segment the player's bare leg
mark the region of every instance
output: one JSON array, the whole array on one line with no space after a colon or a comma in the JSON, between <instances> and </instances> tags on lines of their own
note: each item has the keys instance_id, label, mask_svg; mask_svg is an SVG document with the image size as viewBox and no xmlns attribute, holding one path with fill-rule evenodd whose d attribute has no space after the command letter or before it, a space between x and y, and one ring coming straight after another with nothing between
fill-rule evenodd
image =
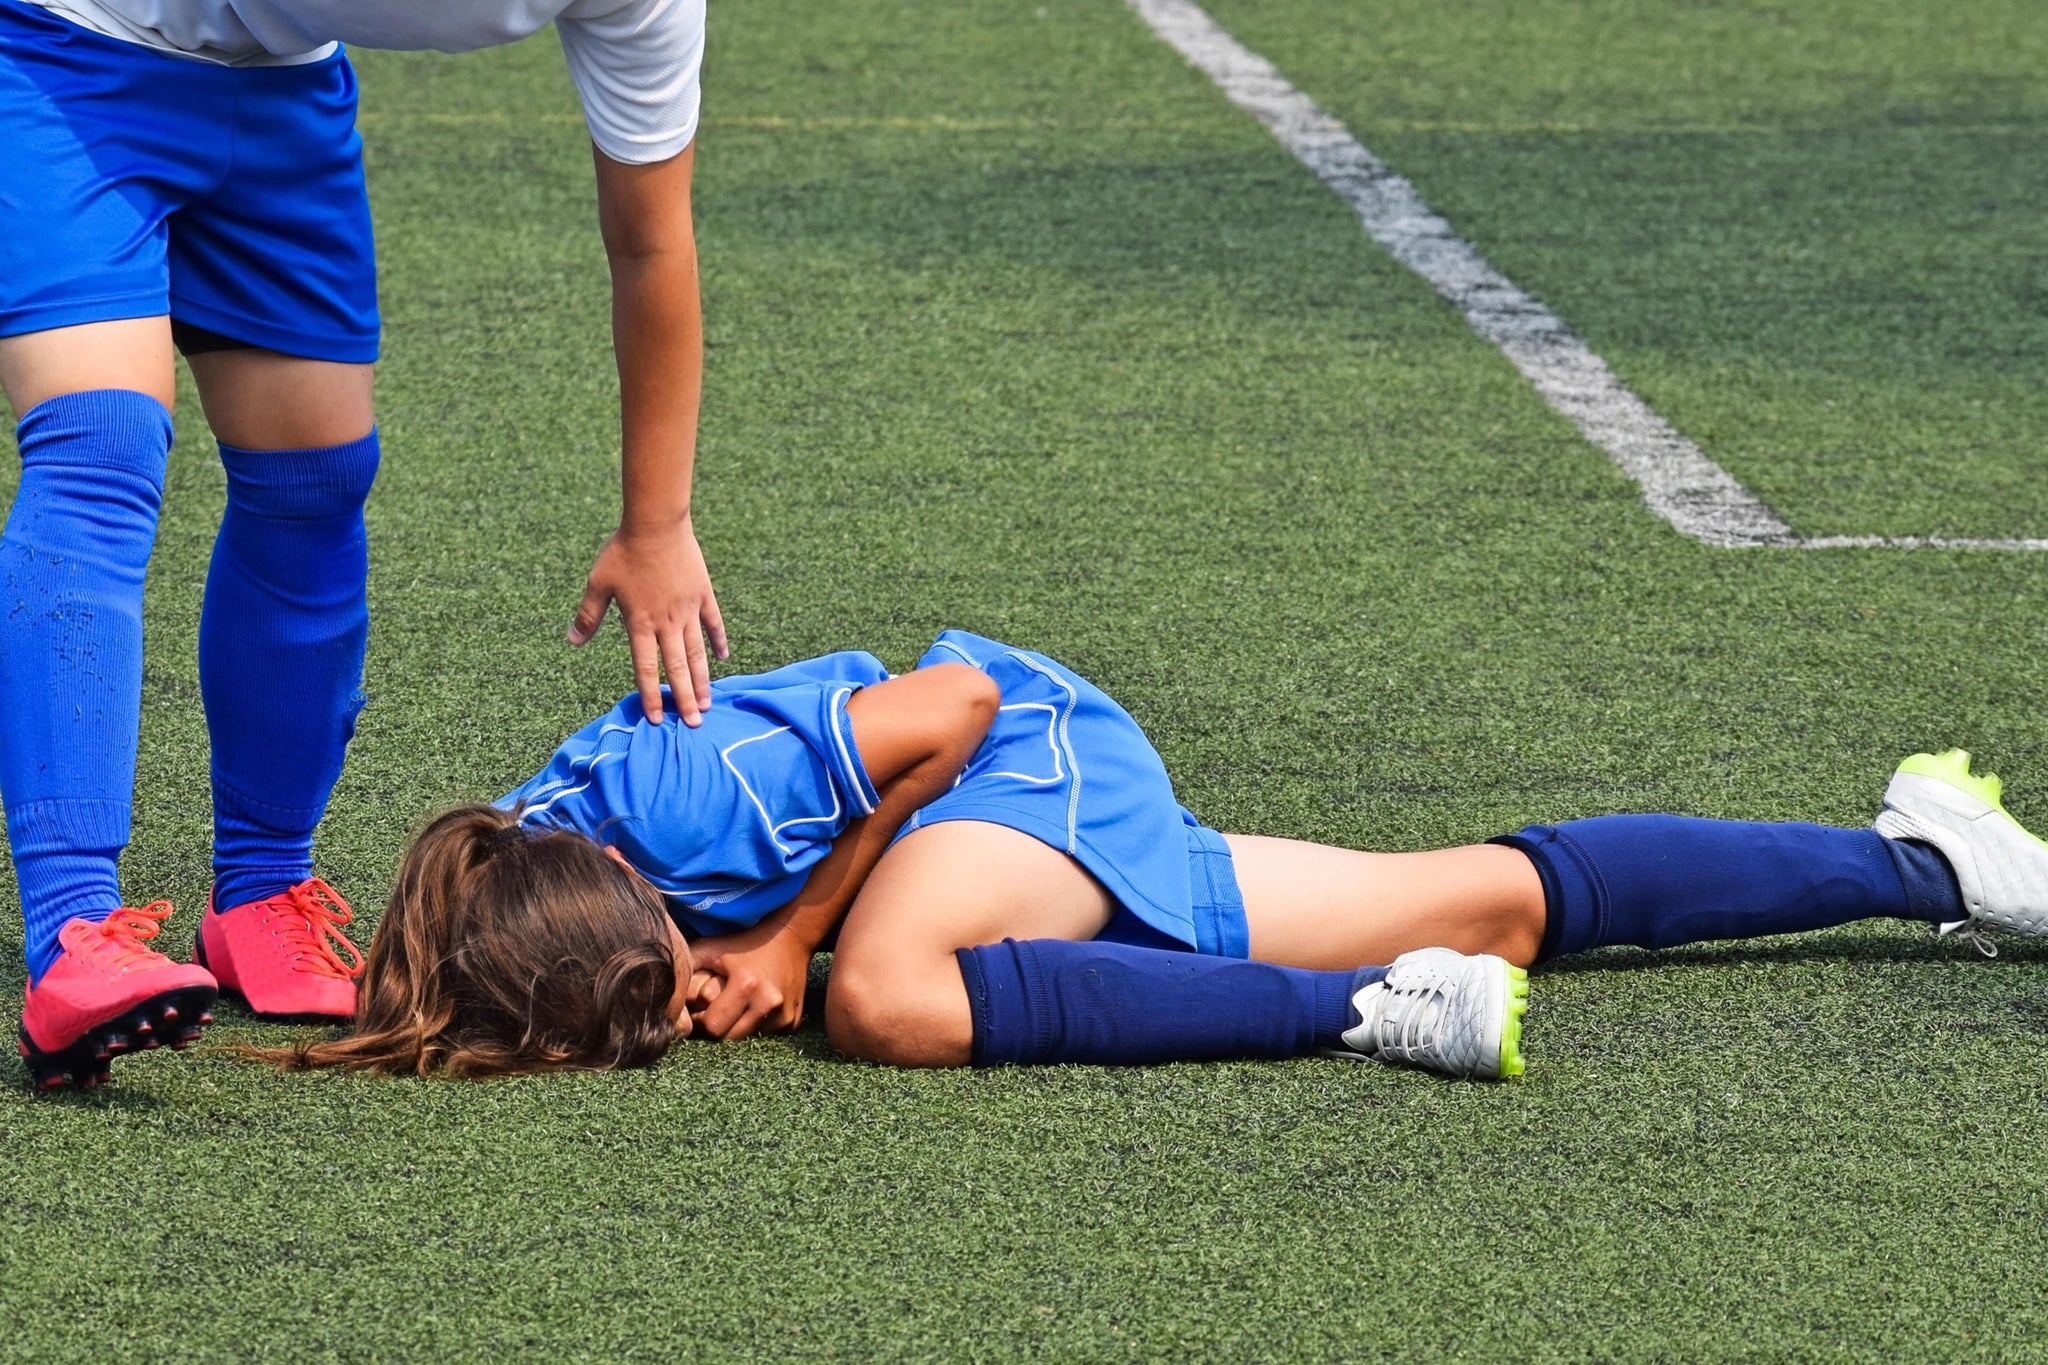
<instances>
[{"instance_id":1,"label":"player's bare leg","mask_svg":"<svg viewBox=\"0 0 2048 1365\"><path fill-rule=\"evenodd\" d=\"M188 357L208 424L221 442L244 449L285 451L335 446L365 437L374 426L373 366L316 360L255 348L204 352Z\"/></svg>"},{"instance_id":2,"label":"player's bare leg","mask_svg":"<svg viewBox=\"0 0 2048 1365\"><path fill-rule=\"evenodd\" d=\"M872 872L840 930L827 998L826 1023L833 1044L849 1056L909 1066L966 1066L972 1053L973 1022L955 951L1008 938L1086 940L1103 930L1116 906L1098 882L1070 857L1027 834L987 822L950 821L916 830L892 847Z\"/></svg>"},{"instance_id":3,"label":"player's bare leg","mask_svg":"<svg viewBox=\"0 0 2048 1365\"><path fill-rule=\"evenodd\" d=\"M1445 946L1465 954L1493 954L1521 967L1532 963L1541 944L1546 914L1543 887L1533 864L1520 851L1495 844L1410 853L1369 853L1267 836L1227 835L1237 880L1245 902L1252 959L1326 971L1393 961L1405 951Z\"/></svg>"},{"instance_id":4,"label":"player's bare leg","mask_svg":"<svg viewBox=\"0 0 2048 1365\"><path fill-rule=\"evenodd\" d=\"M170 411L176 394L173 352L168 318L161 316L83 324L0 338L0 386L17 418L51 398L96 390L128 390L150 396Z\"/></svg>"},{"instance_id":5,"label":"player's bare leg","mask_svg":"<svg viewBox=\"0 0 2048 1365\"><path fill-rule=\"evenodd\" d=\"M883 858L842 927L827 1004L827 1030L839 1050L864 1059L906 1066L952 1066L1026 1061L1145 1062L1224 1056L1280 1057L1326 1048L1343 1055L1421 1065L1453 1075L1493 1077L1520 1072L1518 973L1497 959L1423 954L1360 975L1347 968L1323 972L1087 941L1106 927L1117 906L1103 888L1072 859L1028 835L989 823L947 822L912 833ZM1025 972L993 987L1007 963ZM968 958L980 986L970 987L961 959Z\"/></svg>"}]
</instances>

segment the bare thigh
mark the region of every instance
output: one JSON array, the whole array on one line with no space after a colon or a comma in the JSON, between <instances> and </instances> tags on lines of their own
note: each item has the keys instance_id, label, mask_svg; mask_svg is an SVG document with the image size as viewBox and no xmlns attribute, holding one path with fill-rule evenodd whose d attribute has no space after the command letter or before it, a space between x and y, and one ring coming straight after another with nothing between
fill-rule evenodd
<instances>
[{"instance_id":1,"label":"bare thigh","mask_svg":"<svg viewBox=\"0 0 2048 1365\"><path fill-rule=\"evenodd\" d=\"M175 395L174 353L167 316L89 323L0 338L0 387L17 417L51 398L99 389L120 389L144 393L171 409Z\"/></svg>"},{"instance_id":2,"label":"bare thigh","mask_svg":"<svg viewBox=\"0 0 2048 1365\"><path fill-rule=\"evenodd\" d=\"M1088 940L1100 932L1116 909L1116 902L1075 860L1030 836L997 824L954 820L918 829L892 846L870 875L840 930L827 997L826 1022L835 1047L852 1055L899 1065L964 1066L971 1056L972 1019L955 951L1008 938Z\"/></svg>"},{"instance_id":3,"label":"bare thigh","mask_svg":"<svg viewBox=\"0 0 2048 1365\"><path fill-rule=\"evenodd\" d=\"M189 359L209 425L223 442L244 448L267 450L325 447L360 439L374 427L373 366L320 361L251 348L199 354ZM121 389L147 394L171 410L175 399L175 363L168 317L161 316L84 324L0 339L0 387L17 417L51 398L98 389Z\"/></svg>"},{"instance_id":4,"label":"bare thigh","mask_svg":"<svg viewBox=\"0 0 2048 1365\"><path fill-rule=\"evenodd\" d=\"M1245 901L1252 959L1294 966L1332 970L1387 963L1410 949L1442 945L1466 953L1495 953L1523 966L1533 961L1541 941L1546 911L1540 878L1526 856L1508 846L1482 845L1415 853L1370 853L1265 836L1227 835L1237 879Z\"/></svg>"},{"instance_id":5,"label":"bare thigh","mask_svg":"<svg viewBox=\"0 0 2048 1365\"><path fill-rule=\"evenodd\" d=\"M258 347L201 353L187 359L200 391L202 408L215 435L226 444L252 450L288 450L326 447L355 441L367 435L374 426L373 367L290 356Z\"/></svg>"}]
</instances>

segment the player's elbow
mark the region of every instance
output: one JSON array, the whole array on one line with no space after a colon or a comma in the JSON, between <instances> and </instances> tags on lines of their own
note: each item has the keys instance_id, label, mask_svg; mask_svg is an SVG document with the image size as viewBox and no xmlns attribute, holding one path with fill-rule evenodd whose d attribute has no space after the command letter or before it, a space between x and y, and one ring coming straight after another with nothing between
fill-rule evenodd
<instances>
[{"instance_id":1,"label":"player's elbow","mask_svg":"<svg viewBox=\"0 0 2048 1365\"><path fill-rule=\"evenodd\" d=\"M947 718L944 733L963 754L970 753L979 745L993 723L1001 703L1000 689L993 679L980 670L964 663L947 663L933 666L930 672L940 675Z\"/></svg>"},{"instance_id":2,"label":"player's elbow","mask_svg":"<svg viewBox=\"0 0 2048 1365\"><path fill-rule=\"evenodd\" d=\"M972 677L963 684L962 704L966 714L965 728L973 733L977 744L992 725L1001 703L1001 688L991 677L977 669L968 669Z\"/></svg>"}]
</instances>

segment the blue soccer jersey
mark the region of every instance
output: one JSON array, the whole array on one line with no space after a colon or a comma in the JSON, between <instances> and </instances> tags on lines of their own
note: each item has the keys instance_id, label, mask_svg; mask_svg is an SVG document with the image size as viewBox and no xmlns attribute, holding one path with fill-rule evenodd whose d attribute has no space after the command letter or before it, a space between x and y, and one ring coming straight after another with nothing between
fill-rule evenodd
<instances>
[{"instance_id":1,"label":"blue soccer jersey","mask_svg":"<svg viewBox=\"0 0 2048 1365\"><path fill-rule=\"evenodd\" d=\"M878 659L868 653L844 651L767 673L723 678L712 685L715 701L698 728L684 726L672 706L661 723L650 723L635 693L563 742L545 768L497 804L523 807L525 823L577 830L618 851L669 898L684 926L704 935L746 928L795 897L808 873L852 820L872 812L878 797L855 745L845 703L855 690L890 676Z\"/></svg>"},{"instance_id":2,"label":"blue soccer jersey","mask_svg":"<svg viewBox=\"0 0 2048 1365\"><path fill-rule=\"evenodd\" d=\"M619 852L667 896L684 927L704 935L748 927L795 897L808 873L852 820L872 812L879 798L855 745L846 705L853 692L890 675L870 653L845 652L714 683L715 703L695 730L671 713L652 725L634 695L565 741L545 769L498 803L523 806L526 823L580 831ZM981 820L1022 831L1072 856L1108 889L1129 917L1172 944L1228 956L1246 955L1243 913L1229 871L1227 846L1179 806L1162 761L1135 721L1100 689L1048 657L960 631L946 631L918 663L965 662L997 682L1002 700L989 733L951 789L914 814L899 836L947 820Z\"/></svg>"}]
</instances>

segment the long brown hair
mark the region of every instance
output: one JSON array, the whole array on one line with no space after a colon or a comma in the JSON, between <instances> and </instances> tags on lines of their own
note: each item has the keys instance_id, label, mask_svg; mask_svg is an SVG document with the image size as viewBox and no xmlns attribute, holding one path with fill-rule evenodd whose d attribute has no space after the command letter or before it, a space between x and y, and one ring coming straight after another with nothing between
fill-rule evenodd
<instances>
[{"instance_id":1,"label":"long brown hair","mask_svg":"<svg viewBox=\"0 0 2048 1365\"><path fill-rule=\"evenodd\" d=\"M678 974L662 899L651 887L611 860L595 842L573 831L530 831L512 814L483 804L442 811L423 828L405 855L361 978L353 1032L341 1038L278 1049L243 1048L239 1052L292 1069L335 1067L466 1078L649 1065L660 1057L678 1033L667 1012Z\"/></svg>"}]
</instances>

